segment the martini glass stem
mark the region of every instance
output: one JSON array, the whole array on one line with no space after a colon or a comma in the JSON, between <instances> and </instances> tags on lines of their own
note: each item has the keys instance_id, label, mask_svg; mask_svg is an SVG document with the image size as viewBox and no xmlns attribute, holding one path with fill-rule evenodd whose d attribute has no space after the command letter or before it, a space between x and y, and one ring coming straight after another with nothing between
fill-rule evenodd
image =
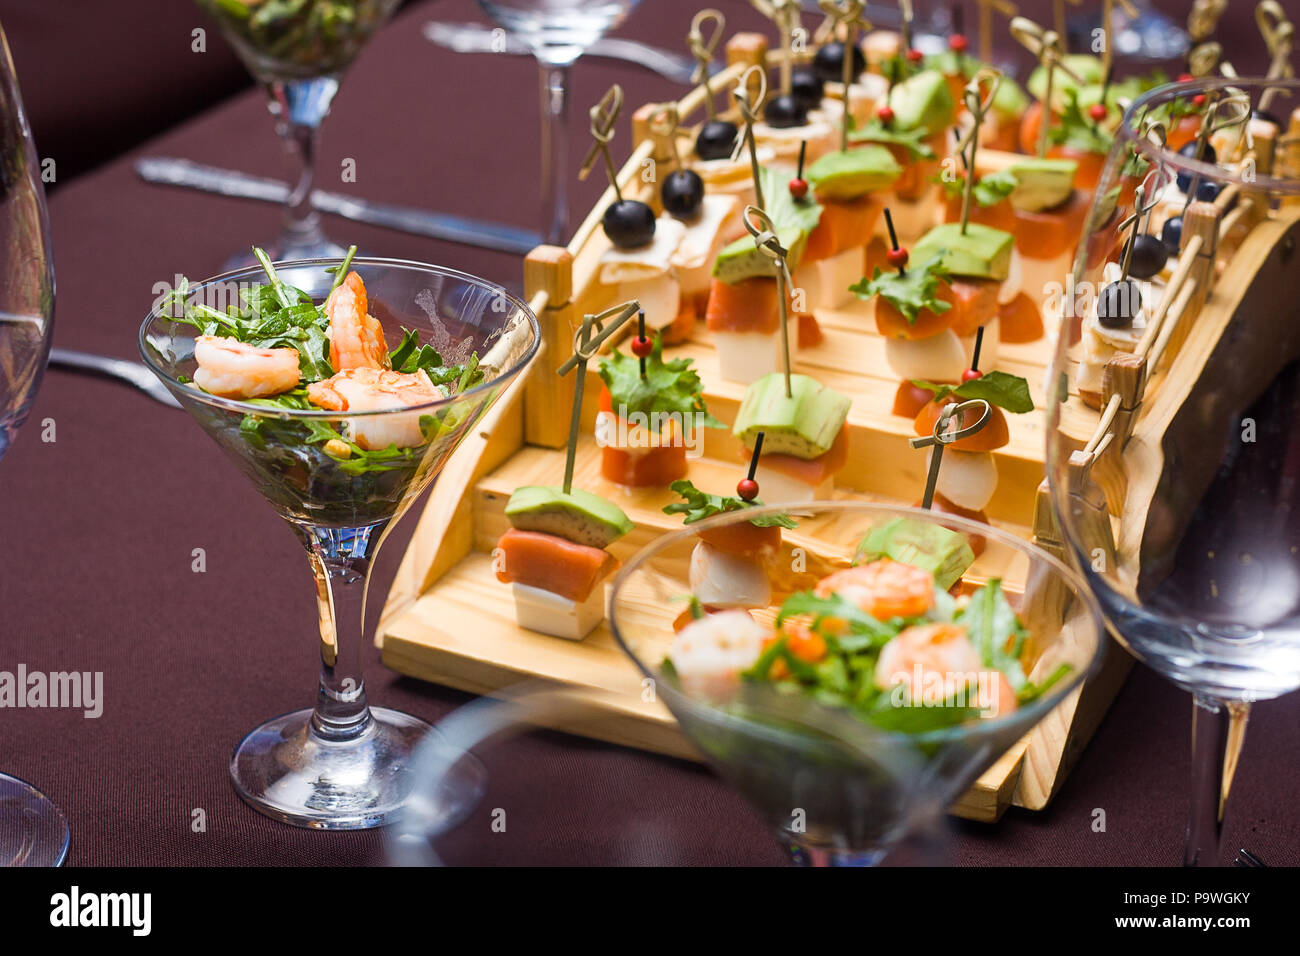
<instances>
[{"instance_id":1,"label":"martini glass stem","mask_svg":"<svg viewBox=\"0 0 1300 956\"><path fill-rule=\"evenodd\" d=\"M1249 704L1221 700L1197 693L1194 697L1192 737L1193 783L1184 859L1184 866L1220 865L1223 826L1228 796L1243 741L1249 710Z\"/></svg>"},{"instance_id":2,"label":"martini glass stem","mask_svg":"<svg viewBox=\"0 0 1300 956\"><path fill-rule=\"evenodd\" d=\"M562 246L567 240L567 186L570 173L568 168L569 114L569 82L571 66L569 62L558 63L539 57L542 155L541 160L542 228L546 242Z\"/></svg>"},{"instance_id":3,"label":"martini glass stem","mask_svg":"<svg viewBox=\"0 0 1300 956\"><path fill-rule=\"evenodd\" d=\"M311 249L327 242L320 225L320 216L313 208L311 200L315 177L315 163L321 124L328 113L339 84L335 75L305 80L276 81L269 84L270 108L289 163L291 190L285 205L284 218L285 234L281 243L287 249Z\"/></svg>"},{"instance_id":4,"label":"martini glass stem","mask_svg":"<svg viewBox=\"0 0 1300 956\"><path fill-rule=\"evenodd\" d=\"M321 668L318 694L312 722L315 733L331 740L349 740L364 733L372 720L366 697L361 658L361 651L365 634L365 608L372 562L382 537L383 524L357 528L300 527L315 577L320 639Z\"/></svg>"}]
</instances>

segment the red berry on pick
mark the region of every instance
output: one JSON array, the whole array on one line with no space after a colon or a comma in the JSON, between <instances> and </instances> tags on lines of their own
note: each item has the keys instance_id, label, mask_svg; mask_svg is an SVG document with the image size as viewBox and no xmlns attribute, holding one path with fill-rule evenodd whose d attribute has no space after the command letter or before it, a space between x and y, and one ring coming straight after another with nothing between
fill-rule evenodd
<instances>
[{"instance_id":1,"label":"red berry on pick","mask_svg":"<svg viewBox=\"0 0 1300 956\"><path fill-rule=\"evenodd\" d=\"M963 372L961 377L963 382L970 381L981 378L983 374L981 371L974 369L968 369Z\"/></svg>"},{"instance_id":2,"label":"red berry on pick","mask_svg":"<svg viewBox=\"0 0 1300 956\"><path fill-rule=\"evenodd\" d=\"M890 123L894 120L895 114L892 108L887 105L883 105L877 110L877 115L881 122L886 125Z\"/></svg>"},{"instance_id":3,"label":"red berry on pick","mask_svg":"<svg viewBox=\"0 0 1300 956\"><path fill-rule=\"evenodd\" d=\"M803 199L807 194L809 187L807 181L801 178L792 178L789 182L789 190L793 198L797 200Z\"/></svg>"},{"instance_id":4,"label":"red berry on pick","mask_svg":"<svg viewBox=\"0 0 1300 956\"><path fill-rule=\"evenodd\" d=\"M1193 75L1187 72L1179 74L1177 81L1181 83L1190 82L1194 79Z\"/></svg>"},{"instance_id":5,"label":"red berry on pick","mask_svg":"<svg viewBox=\"0 0 1300 956\"><path fill-rule=\"evenodd\" d=\"M1196 94L1192 99L1192 103L1196 106L1202 106L1206 102L1206 98L1205 94Z\"/></svg>"},{"instance_id":6,"label":"red berry on pick","mask_svg":"<svg viewBox=\"0 0 1300 956\"><path fill-rule=\"evenodd\" d=\"M967 38L964 34L958 33L952 35L949 39L949 46L952 51L959 53L964 53L967 49L969 44Z\"/></svg>"},{"instance_id":7,"label":"red berry on pick","mask_svg":"<svg viewBox=\"0 0 1300 956\"><path fill-rule=\"evenodd\" d=\"M1089 115L1094 122L1100 122L1105 119L1108 111L1105 104L1100 102L1091 105L1089 108Z\"/></svg>"},{"instance_id":8,"label":"red berry on pick","mask_svg":"<svg viewBox=\"0 0 1300 956\"><path fill-rule=\"evenodd\" d=\"M752 501L757 498L759 491L758 483L753 479L747 477L740 480L737 485L737 495L745 501Z\"/></svg>"},{"instance_id":9,"label":"red berry on pick","mask_svg":"<svg viewBox=\"0 0 1300 956\"><path fill-rule=\"evenodd\" d=\"M887 250L886 257L887 261L891 267L898 269L904 268L908 261L909 256L908 252L904 247Z\"/></svg>"},{"instance_id":10,"label":"red berry on pick","mask_svg":"<svg viewBox=\"0 0 1300 956\"><path fill-rule=\"evenodd\" d=\"M912 63L918 63L923 59L924 55L919 49L912 48L907 51L907 59Z\"/></svg>"},{"instance_id":11,"label":"red berry on pick","mask_svg":"<svg viewBox=\"0 0 1300 956\"><path fill-rule=\"evenodd\" d=\"M637 336L632 340L631 349L634 355L639 358L645 358L650 356L653 352L653 343L647 336Z\"/></svg>"}]
</instances>

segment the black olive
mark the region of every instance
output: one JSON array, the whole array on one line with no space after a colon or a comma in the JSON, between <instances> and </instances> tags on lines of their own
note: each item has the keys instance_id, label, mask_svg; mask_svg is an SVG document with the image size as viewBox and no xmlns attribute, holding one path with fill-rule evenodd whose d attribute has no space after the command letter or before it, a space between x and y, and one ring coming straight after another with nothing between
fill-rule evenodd
<instances>
[{"instance_id":1,"label":"black olive","mask_svg":"<svg viewBox=\"0 0 1300 956\"><path fill-rule=\"evenodd\" d=\"M812 64L815 72L825 82L842 83L845 45L842 41L833 40L822 45L816 53ZM851 80L856 80L866 69L866 59L860 47L855 44L853 48L853 69Z\"/></svg>"},{"instance_id":2,"label":"black olive","mask_svg":"<svg viewBox=\"0 0 1300 956\"><path fill-rule=\"evenodd\" d=\"M1183 221L1181 215L1166 220L1161 230L1161 240L1170 256L1176 256L1180 253Z\"/></svg>"},{"instance_id":3,"label":"black olive","mask_svg":"<svg viewBox=\"0 0 1300 956\"><path fill-rule=\"evenodd\" d=\"M1141 295L1137 282L1130 278L1110 283L1102 289L1097 301L1097 315L1099 323L1105 328L1118 329L1130 326L1141 307Z\"/></svg>"},{"instance_id":4,"label":"black olive","mask_svg":"<svg viewBox=\"0 0 1300 956\"><path fill-rule=\"evenodd\" d=\"M1280 129L1281 124L1279 119L1272 112L1258 109L1253 109L1251 115L1252 119L1269 123Z\"/></svg>"},{"instance_id":5,"label":"black olive","mask_svg":"<svg viewBox=\"0 0 1300 956\"><path fill-rule=\"evenodd\" d=\"M704 196L704 184L700 176L692 170L677 170L667 176L660 187L661 199L664 209L673 216L685 220L694 220L701 212Z\"/></svg>"},{"instance_id":6,"label":"black olive","mask_svg":"<svg viewBox=\"0 0 1300 956\"><path fill-rule=\"evenodd\" d=\"M1166 265L1169 254L1162 240L1150 234L1142 234L1137 236L1129 262L1129 273L1140 279L1149 279L1159 274ZM1128 254L1128 245L1126 241L1123 254Z\"/></svg>"},{"instance_id":7,"label":"black olive","mask_svg":"<svg viewBox=\"0 0 1300 956\"><path fill-rule=\"evenodd\" d=\"M792 94L780 94L768 100L764 108L764 120L770 126L777 128L792 128L807 124L807 111Z\"/></svg>"},{"instance_id":8,"label":"black olive","mask_svg":"<svg viewBox=\"0 0 1300 956\"><path fill-rule=\"evenodd\" d=\"M605 233L615 246L622 249L634 248L646 245L652 241L655 233L655 214L649 206L639 201L624 199L610 204L603 215L602 222Z\"/></svg>"},{"instance_id":9,"label":"black olive","mask_svg":"<svg viewBox=\"0 0 1300 956\"><path fill-rule=\"evenodd\" d=\"M791 93L806 111L817 108L820 104L824 94L824 82L810 66L801 66L795 68L792 73Z\"/></svg>"},{"instance_id":10,"label":"black olive","mask_svg":"<svg viewBox=\"0 0 1300 956\"><path fill-rule=\"evenodd\" d=\"M1193 177L1192 173L1185 171L1180 171L1176 177L1177 187L1185 193L1190 189ZM1185 144L1178 151L1178 155L1191 159L1197 159L1198 142L1194 140ZM1207 142L1204 145L1204 152L1199 156L1200 161L1211 164L1217 164L1217 153L1212 145Z\"/></svg>"},{"instance_id":11,"label":"black olive","mask_svg":"<svg viewBox=\"0 0 1300 956\"><path fill-rule=\"evenodd\" d=\"M714 119L705 123L698 134L695 146L696 155L702 160L712 160L729 158L733 151L738 132L737 125L726 120Z\"/></svg>"},{"instance_id":12,"label":"black olive","mask_svg":"<svg viewBox=\"0 0 1300 956\"><path fill-rule=\"evenodd\" d=\"M1202 179L1197 186L1195 198L1199 201L1212 202L1216 199L1222 189L1222 184L1215 181Z\"/></svg>"}]
</instances>

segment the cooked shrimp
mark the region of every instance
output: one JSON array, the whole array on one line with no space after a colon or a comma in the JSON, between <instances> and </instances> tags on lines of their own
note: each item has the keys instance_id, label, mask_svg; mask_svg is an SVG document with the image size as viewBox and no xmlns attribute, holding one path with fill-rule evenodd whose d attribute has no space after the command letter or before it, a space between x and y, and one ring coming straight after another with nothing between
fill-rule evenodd
<instances>
[{"instance_id":1,"label":"cooked shrimp","mask_svg":"<svg viewBox=\"0 0 1300 956\"><path fill-rule=\"evenodd\" d=\"M368 314L367 293L363 282L356 272L350 272L345 279L328 297L324 308L329 321L330 361L333 368L339 372L355 368L384 368L388 353L381 322Z\"/></svg>"},{"instance_id":2,"label":"cooked shrimp","mask_svg":"<svg viewBox=\"0 0 1300 956\"><path fill-rule=\"evenodd\" d=\"M444 392L434 385L424 370L413 373L403 373L371 367L361 367L342 371L328 379L307 385L308 398L314 405L331 411L352 412L395 410L442 400ZM420 413L367 416L346 421L344 426L352 440L363 449L374 450L394 445L400 448L420 445L425 440L419 423Z\"/></svg>"},{"instance_id":3,"label":"cooked shrimp","mask_svg":"<svg viewBox=\"0 0 1300 956\"><path fill-rule=\"evenodd\" d=\"M818 582L815 589L816 596L825 598L836 592L879 620L887 620L893 617L913 617L926 613L933 604L935 583L931 573L911 565L884 558L876 561L835 572Z\"/></svg>"},{"instance_id":4,"label":"cooked shrimp","mask_svg":"<svg viewBox=\"0 0 1300 956\"><path fill-rule=\"evenodd\" d=\"M275 395L296 388L300 379L299 352L293 348L259 348L228 337L201 335L196 340L194 354L198 367L194 374L194 382L207 392L222 397L240 399L258 398Z\"/></svg>"},{"instance_id":5,"label":"cooked shrimp","mask_svg":"<svg viewBox=\"0 0 1300 956\"><path fill-rule=\"evenodd\" d=\"M685 689L689 692L715 697L727 695L739 685L740 674L757 660L765 641L772 636L771 630L757 622L744 610L729 610L707 615L686 625L676 636L668 655Z\"/></svg>"},{"instance_id":6,"label":"cooked shrimp","mask_svg":"<svg viewBox=\"0 0 1300 956\"><path fill-rule=\"evenodd\" d=\"M909 627L882 647L874 672L875 686L885 689L905 685L909 701L941 703L958 696L964 706L981 708L983 716L990 717L1016 710L1015 694L1006 678L999 670L985 668L964 627L946 622Z\"/></svg>"}]
</instances>

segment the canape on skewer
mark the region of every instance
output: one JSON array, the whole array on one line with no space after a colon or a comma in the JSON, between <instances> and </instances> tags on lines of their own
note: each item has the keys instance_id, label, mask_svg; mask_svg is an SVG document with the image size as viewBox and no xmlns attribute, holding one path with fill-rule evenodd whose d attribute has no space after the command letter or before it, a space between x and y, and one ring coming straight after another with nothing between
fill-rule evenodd
<instances>
[{"instance_id":1,"label":"canape on skewer","mask_svg":"<svg viewBox=\"0 0 1300 956\"><path fill-rule=\"evenodd\" d=\"M793 529L797 523L787 515L763 515L746 522L735 522L719 528L702 529L690 559L689 574L691 593L705 610L767 607L771 601L771 590L767 565L780 553L783 529ZM683 514L687 525L715 515L760 506L761 500L709 494L696 489L690 481L675 481L670 487L685 500L663 507L666 514Z\"/></svg>"},{"instance_id":2,"label":"canape on skewer","mask_svg":"<svg viewBox=\"0 0 1300 956\"><path fill-rule=\"evenodd\" d=\"M1117 352L1133 352L1147 329L1150 312L1162 299L1166 283L1163 279L1157 278L1145 281L1130 277L1140 295L1140 300L1122 314L1111 316L1104 307L1099 310L1100 296L1093 296L1082 321L1082 347L1075 377L1076 387L1082 400L1093 408L1101 407L1105 366ZM1121 279L1122 269L1119 263L1109 262L1103 269L1103 287Z\"/></svg>"},{"instance_id":3,"label":"canape on skewer","mask_svg":"<svg viewBox=\"0 0 1300 956\"><path fill-rule=\"evenodd\" d=\"M641 246L620 248L615 246L608 249L601 256L598 277L600 282L614 289L614 299L621 301L637 299L645 313L647 325L653 330L674 329L694 321L693 302L683 298L681 284L673 264L673 258L687 232L687 226L672 216L657 217L651 241Z\"/></svg>"},{"instance_id":4,"label":"canape on skewer","mask_svg":"<svg viewBox=\"0 0 1300 956\"><path fill-rule=\"evenodd\" d=\"M526 486L516 490L506 506L506 516L513 526L500 538L493 554L494 568L498 580L512 584L517 624L522 627L571 640L582 640L604 618L604 585L620 564L605 548L635 527L622 510L605 498L576 489L566 494L560 487Z\"/></svg>"},{"instance_id":5,"label":"canape on skewer","mask_svg":"<svg viewBox=\"0 0 1300 956\"><path fill-rule=\"evenodd\" d=\"M723 246L730 241L739 225L739 212L741 207L733 196L705 193L699 218L687 225L685 233L671 257L670 263L679 286L682 300L678 322L665 331L665 344L675 344L686 339L695 319L705 315L712 278L712 268ZM690 315L689 325L679 318L689 309Z\"/></svg>"},{"instance_id":6,"label":"canape on skewer","mask_svg":"<svg viewBox=\"0 0 1300 956\"><path fill-rule=\"evenodd\" d=\"M946 405L979 398L989 403L990 417L980 430L945 446L931 509L989 523L985 510L996 492L998 473L992 453L1009 443L1009 430L1004 410L1017 414L1032 411L1034 406L1025 379L999 371L970 375L957 386L946 386L920 380L915 385L932 393L934 398L915 417L914 430L918 436L932 436ZM973 409L961 413L953 429L960 429L974 425L979 413ZM970 543L977 555L982 552L985 542L979 537ZM936 454L931 447L926 456Z\"/></svg>"},{"instance_id":7,"label":"canape on skewer","mask_svg":"<svg viewBox=\"0 0 1300 956\"><path fill-rule=\"evenodd\" d=\"M793 374L789 376L790 395L786 395L786 377L781 373L773 373L752 383L747 389L735 419L732 432L749 450L753 449L759 432L765 435L764 453L757 463L756 477L768 502L804 502L829 499L833 491L835 473L842 469L848 457L847 417L851 400L807 375Z\"/></svg>"},{"instance_id":8,"label":"canape on skewer","mask_svg":"<svg viewBox=\"0 0 1300 956\"><path fill-rule=\"evenodd\" d=\"M724 427L708 413L702 395L702 382L689 357L664 361L660 336L651 341L632 340L636 355L627 355L616 349L600 363L599 374L604 384L595 423L595 441L601 449L601 474L607 480L632 487L663 486L687 474L689 456L702 454L703 427Z\"/></svg>"}]
</instances>

